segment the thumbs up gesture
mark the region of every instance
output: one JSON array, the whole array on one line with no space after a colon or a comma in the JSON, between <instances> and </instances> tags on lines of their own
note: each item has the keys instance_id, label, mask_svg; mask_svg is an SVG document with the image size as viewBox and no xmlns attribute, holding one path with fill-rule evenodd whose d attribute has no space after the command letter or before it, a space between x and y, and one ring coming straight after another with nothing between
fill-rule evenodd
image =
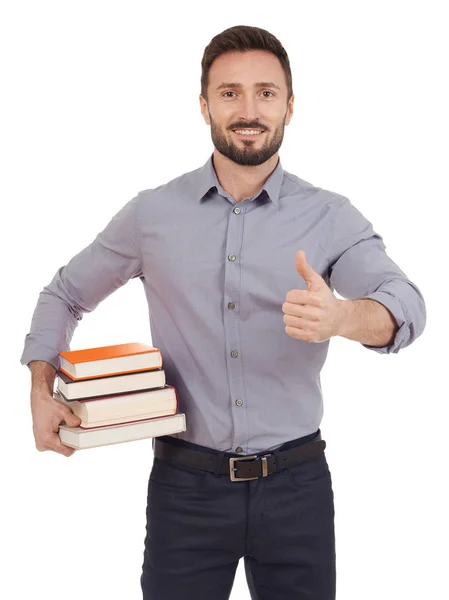
<instances>
[{"instance_id":1,"label":"thumbs up gesture","mask_svg":"<svg viewBox=\"0 0 449 600\"><path fill-rule=\"evenodd\" d=\"M286 333L295 339L311 342L324 342L337 334L342 312L341 300L337 299L321 276L312 269L307 263L304 251L300 250L296 254L296 267L299 274L305 281L307 285L307 290L292 289L286 293L286 301L282 306Z\"/></svg>"}]
</instances>

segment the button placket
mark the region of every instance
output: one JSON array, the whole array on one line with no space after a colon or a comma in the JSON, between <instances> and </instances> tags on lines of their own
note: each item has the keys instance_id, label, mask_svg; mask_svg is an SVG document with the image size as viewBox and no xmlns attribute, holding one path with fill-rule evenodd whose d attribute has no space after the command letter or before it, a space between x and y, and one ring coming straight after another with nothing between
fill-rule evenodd
<instances>
[{"instance_id":1,"label":"button placket","mask_svg":"<svg viewBox=\"0 0 449 600\"><path fill-rule=\"evenodd\" d=\"M239 351L240 338L238 313L231 313L237 310L237 302L228 301L227 310L224 315L224 322L226 342L228 350L228 367L229 387L231 396L234 400L231 405L231 412L233 416L233 425L234 437L231 444L238 449L234 450L239 453L245 452L240 444L248 439L247 411L241 409L243 402L242 398L244 394L242 364ZM243 221L233 217L245 213L245 207L233 206L227 234L225 276L225 285L224 294L229 298L238 300L240 293L240 274L239 255L242 247ZM234 414L239 409L239 413Z\"/></svg>"}]
</instances>

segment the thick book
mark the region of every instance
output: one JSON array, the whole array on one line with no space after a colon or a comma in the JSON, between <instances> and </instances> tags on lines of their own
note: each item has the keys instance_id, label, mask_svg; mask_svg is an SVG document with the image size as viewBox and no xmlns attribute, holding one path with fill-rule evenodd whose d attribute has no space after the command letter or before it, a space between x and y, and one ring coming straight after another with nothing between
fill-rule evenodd
<instances>
[{"instance_id":1,"label":"thick book","mask_svg":"<svg viewBox=\"0 0 449 600\"><path fill-rule=\"evenodd\" d=\"M80 427L69 427L64 424L59 426L59 436L62 443L77 450L85 449L148 438L152 438L186 431L186 421L184 413L177 413L176 415L117 425L88 429L84 429Z\"/></svg>"},{"instance_id":2,"label":"thick book","mask_svg":"<svg viewBox=\"0 0 449 600\"><path fill-rule=\"evenodd\" d=\"M166 385L165 372L163 369L151 369L145 371L135 372L122 375L113 375L106 377L100 377L81 380L73 380L64 373L58 370L56 374L57 391L61 393L66 400L77 400L92 397L99 397L108 395L154 388L160 388Z\"/></svg>"},{"instance_id":3,"label":"thick book","mask_svg":"<svg viewBox=\"0 0 449 600\"><path fill-rule=\"evenodd\" d=\"M160 369L162 365L162 356L159 349L139 342L134 342L100 347L60 352L60 370L73 379L83 379L101 376L107 376L150 369Z\"/></svg>"},{"instance_id":4,"label":"thick book","mask_svg":"<svg viewBox=\"0 0 449 600\"><path fill-rule=\"evenodd\" d=\"M99 398L94 397L77 401L67 401L57 390L53 394L54 398L69 407L72 412L81 419L80 427L89 428L165 416L176 414L178 409L178 400L176 390L173 386L166 385L165 388L105 396Z\"/></svg>"}]
</instances>

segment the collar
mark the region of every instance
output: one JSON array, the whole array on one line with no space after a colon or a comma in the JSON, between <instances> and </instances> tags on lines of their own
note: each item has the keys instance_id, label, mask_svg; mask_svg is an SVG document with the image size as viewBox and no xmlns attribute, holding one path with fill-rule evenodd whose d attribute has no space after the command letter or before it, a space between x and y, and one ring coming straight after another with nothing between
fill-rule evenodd
<instances>
[{"instance_id":1,"label":"collar","mask_svg":"<svg viewBox=\"0 0 449 600\"><path fill-rule=\"evenodd\" d=\"M213 163L213 154L211 154L207 161L199 170L199 181L197 186L199 194L198 200L200 203L210 190L215 187L217 191L223 195L227 195L218 180ZM265 190L270 200L278 207L280 192L283 180L284 172L280 159L279 159L276 167L261 189L261 191Z\"/></svg>"}]
</instances>

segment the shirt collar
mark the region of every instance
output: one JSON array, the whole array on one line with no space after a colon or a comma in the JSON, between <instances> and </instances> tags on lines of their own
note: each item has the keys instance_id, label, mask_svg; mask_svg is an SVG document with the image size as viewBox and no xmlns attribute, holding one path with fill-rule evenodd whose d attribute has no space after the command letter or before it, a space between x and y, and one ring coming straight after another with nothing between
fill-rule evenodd
<instances>
[{"instance_id":1,"label":"shirt collar","mask_svg":"<svg viewBox=\"0 0 449 600\"><path fill-rule=\"evenodd\" d=\"M223 189L218 180L213 163L213 154L211 154L207 161L199 170L199 177L198 188L199 196L198 201L201 202L206 196L211 189L215 187L218 192L222 194L226 194ZM262 187L260 191L265 190L269 198L275 205L277 207L279 203L280 192L283 180L284 172L280 159L279 159L276 167L270 176Z\"/></svg>"}]
</instances>

